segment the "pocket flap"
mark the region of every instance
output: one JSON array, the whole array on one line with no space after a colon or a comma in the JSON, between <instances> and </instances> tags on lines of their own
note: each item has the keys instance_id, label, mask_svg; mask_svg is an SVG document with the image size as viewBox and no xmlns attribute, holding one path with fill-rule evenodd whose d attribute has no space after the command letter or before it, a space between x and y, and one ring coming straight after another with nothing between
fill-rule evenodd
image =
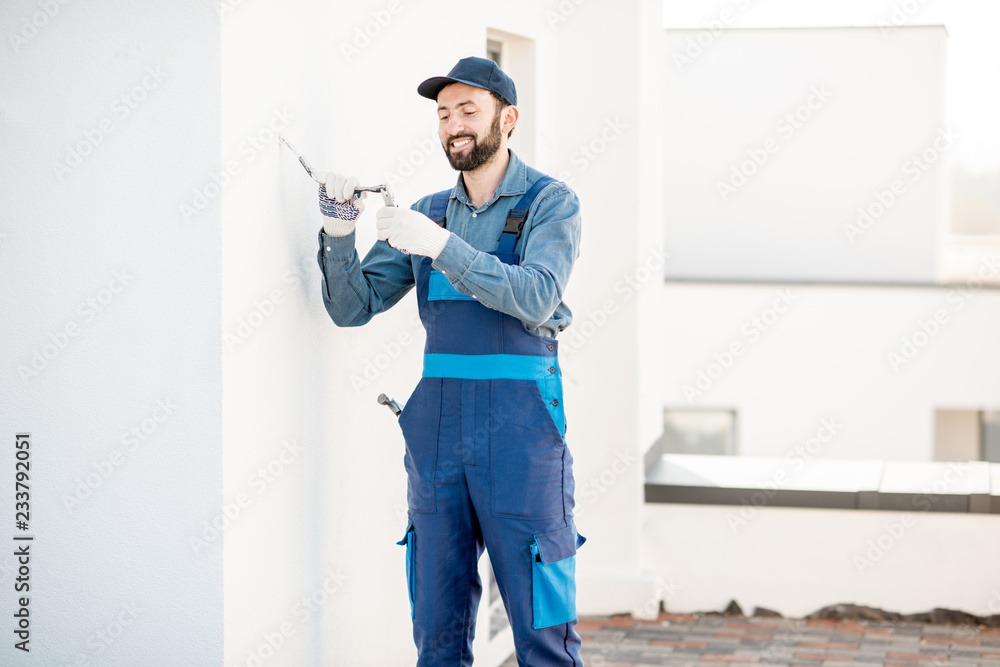
<instances>
[{"instance_id":1,"label":"pocket flap","mask_svg":"<svg viewBox=\"0 0 1000 667\"><path fill-rule=\"evenodd\" d=\"M474 297L465 294L458 291L445 275L441 274L438 270L432 269L429 275L428 282L428 300L460 300L477 301Z\"/></svg>"},{"instance_id":2,"label":"pocket flap","mask_svg":"<svg viewBox=\"0 0 1000 667\"><path fill-rule=\"evenodd\" d=\"M582 545L587 539L578 533L574 523L564 528L547 533L535 535L535 544L539 558L543 564L549 564L563 559L575 554L578 547Z\"/></svg>"}]
</instances>

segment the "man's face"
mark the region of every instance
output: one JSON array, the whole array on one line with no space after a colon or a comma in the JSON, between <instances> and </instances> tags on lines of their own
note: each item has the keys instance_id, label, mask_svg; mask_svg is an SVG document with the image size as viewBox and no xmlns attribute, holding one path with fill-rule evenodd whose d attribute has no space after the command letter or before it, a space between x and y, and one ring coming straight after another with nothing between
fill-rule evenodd
<instances>
[{"instance_id":1,"label":"man's face","mask_svg":"<svg viewBox=\"0 0 1000 667\"><path fill-rule=\"evenodd\" d=\"M501 114L497 111L495 101L489 91L459 83L453 83L442 89L438 95L439 136L446 155L452 167L460 171L473 171L492 159L502 145Z\"/></svg>"}]
</instances>

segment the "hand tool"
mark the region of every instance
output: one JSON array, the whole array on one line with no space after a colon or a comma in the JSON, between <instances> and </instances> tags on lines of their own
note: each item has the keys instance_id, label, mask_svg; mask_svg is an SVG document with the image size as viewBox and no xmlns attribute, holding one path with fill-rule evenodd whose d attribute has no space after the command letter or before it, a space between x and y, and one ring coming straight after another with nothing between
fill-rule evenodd
<instances>
[{"instance_id":1,"label":"hand tool","mask_svg":"<svg viewBox=\"0 0 1000 667\"><path fill-rule=\"evenodd\" d=\"M378 396L377 400L379 404L388 406L393 413L398 418L401 412L401 409L396 401L387 397L386 393L382 393Z\"/></svg>"},{"instance_id":2,"label":"hand tool","mask_svg":"<svg viewBox=\"0 0 1000 667\"><path fill-rule=\"evenodd\" d=\"M376 192L380 193L386 206L397 206L393 192L388 184L380 184L371 186L359 186L354 188L354 193L367 192ZM318 182L314 171L301 154L280 134L278 139L294 154L309 176L314 180Z\"/></svg>"}]
</instances>

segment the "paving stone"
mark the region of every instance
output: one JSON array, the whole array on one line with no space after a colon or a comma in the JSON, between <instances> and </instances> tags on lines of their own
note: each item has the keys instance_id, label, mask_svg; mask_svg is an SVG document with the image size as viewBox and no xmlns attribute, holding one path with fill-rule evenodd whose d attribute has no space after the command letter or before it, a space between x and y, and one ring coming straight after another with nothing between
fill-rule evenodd
<instances>
[{"instance_id":1,"label":"paving stone","mask_svg":"<svg viewBox=\"0 0 1000 667\"><path fill-rule=\"evenodd\" d=\"M583 654L585 660L604 667L708 667L712 665L769 665L783 667L1000 667L1000 630L967 626L952 626L916 623L867 622L733 617L674 614L662 614L654 621L635 621L623 615L581 619L576 628L584 639ZM516 661L512 655L503 667L516 667Z\"/></svg>"}]
</instances>

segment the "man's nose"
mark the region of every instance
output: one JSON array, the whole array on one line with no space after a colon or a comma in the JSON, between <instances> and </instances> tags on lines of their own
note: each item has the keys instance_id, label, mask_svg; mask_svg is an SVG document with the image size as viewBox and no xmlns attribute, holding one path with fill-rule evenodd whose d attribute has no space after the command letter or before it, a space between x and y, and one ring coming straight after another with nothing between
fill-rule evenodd
<instances>
[{"instance_id":1,"label":"man's nose","mask_svg":"<svg viewBox=\"0 0 1000 667\"><path fill-rule=\"evenodd\" d=\"M464 132L466 128L464 122L461 118L456 118L455 115L449 118L446 128L449 135L453 137Z\"/></svg>"}]
</instances>

